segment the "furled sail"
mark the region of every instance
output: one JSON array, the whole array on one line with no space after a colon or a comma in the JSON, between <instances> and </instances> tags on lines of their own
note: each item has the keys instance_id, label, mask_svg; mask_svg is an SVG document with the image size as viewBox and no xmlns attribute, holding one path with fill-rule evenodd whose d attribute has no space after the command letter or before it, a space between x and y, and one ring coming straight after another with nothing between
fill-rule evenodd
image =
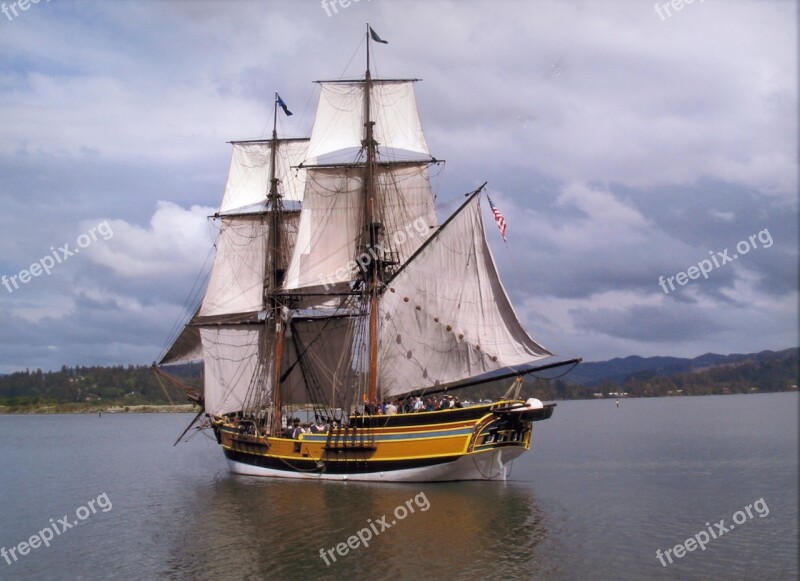
<instances>
[{"instance_id":1,"label":"furled sail","mask_svg":"<svg viewBox=\"0 0 800 581\"><path fill-rule=\"evenodd\" d=\"M224 195L219 211L221 215L232 214L264 210L270 187L270 173L272 141L234 142L229 174ZM297 167L307 158L308 139L282 139L277 141L275 176L279 181L279 190L284 200L302 201L305 181L305 170Z\"/></svg>"},{"instance_id":2,"label":"furled sail","mask_svg":"<svg viewBox=\"0 0 800 581\"><path fill-rule=\"evenodd\" d=\"M366 264L377 258L363 252L364 217L363 168L357 167L339 168L309 168L297 241L286 279L285 288L292 289L320 286L333 287L356 279L360 268L359 263ZM382 239L380 244L381 258L389 258L401 263L413 254L429 236L437 224L427 165L385 165L377 166L375 177L375 188L378 211L377 219L383 226Z\"/></svg>"},{"instance_id":3,"label":"furled sail","mask_svg":"<svg viewBox=\"0 0 800 581\"><path fill-rule=\"evenodd\" d=\"M317 158L344 149L361 148L364 137L365 91L363 81L321 81L321 93L307 154L308 158ZM430 156L422 128L414 92L414 80L375 80L371 82L370 105L370 116L372 121L376 122L374 138L384 150L402 150Z\"/></svg>"},{"instance_id":4,"label":"furled sail","mask_svg":"<svg viewBox=\"0 0 800 581\"><path fill-rule=\"evenodd\" d=\"M499 279L491 252L485 238L478 196L473 196L389 283L380 305L380 386L385 397L460 381L506 367L529 363L550 356L550 352L533 340L522 327Z\"/></svg>"}]
</instances>

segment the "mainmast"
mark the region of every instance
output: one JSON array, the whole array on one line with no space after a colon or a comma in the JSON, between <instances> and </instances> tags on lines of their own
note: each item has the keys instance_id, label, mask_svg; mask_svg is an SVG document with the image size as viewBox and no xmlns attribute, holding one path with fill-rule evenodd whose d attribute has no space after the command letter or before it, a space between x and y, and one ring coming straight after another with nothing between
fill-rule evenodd
<instances>
[{"instance_id":1,"label":"mainmast","mask_svg":"<svg viewBox=\"0 0 800 581\"><path fill-rule=\"evenodd\" d=\"M374 257L378 257L377 251L379 231L382 225L376 221L377 211L374 183L376 148L376 143L373 136L374 123L371 119L370 110L371 87L372 83L369 62L370 29L367 23L367 66L364 86L365 96L364 100L365 108L365 141L366 157L364 181L364 187L366 215L365 220L369 235L367 252ZM379 303L382 264L380 258L376 258L370 265L367 275L367 286L370 303L369 316L369 350L368 401L370 405L375 405L377 401L378 367L378 325Z\"/></svg>"},{"instance_id":2,"label":"mainmast","mask_svg":"<svg viewBox=\"0 0 800 581\"><path fill-rule=\"evenodd\" d=\"M275 435L279 435L281 428L282 401L281 392L281 376L284 330L282 312L282 306L276 294L282 283L283 273L280 267L281 216L282 206L281 199L278 189L278 180L276 176L276 153L278 144L277 131L277 119L278 95L276 91L274 101L272 141L270 151L271 157L269 183L268 206L271 210L270 217L270 250L267 254L267 267L264 279L264 307L268 306L272 312L272 321L268 316L265 321L266 326L274 322L275 341L273 343L275 347L272 375L272 393L273 407L272 430ZM269 293L269 286L270 282L273 293Z\"/></svg>"}]
</instances>

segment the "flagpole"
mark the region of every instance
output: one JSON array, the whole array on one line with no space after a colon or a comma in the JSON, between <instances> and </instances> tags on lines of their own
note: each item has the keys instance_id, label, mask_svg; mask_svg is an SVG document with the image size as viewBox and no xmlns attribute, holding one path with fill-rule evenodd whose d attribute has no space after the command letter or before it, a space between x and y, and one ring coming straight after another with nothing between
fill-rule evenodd
<instances>
[{"instance_id":1,"label":"flagpole","mask_svg":"<svg viewBox=\"0 0 800 581\"><path fill-rule=\"evenodd\" d=\"M276 90L274 99L273 116L273 128L272 139L275 140L277 139L276 127L277 125L277 116L278 98L278 94Z\"/></svg>"},{"instance_id":2,"label":"flagpole","mask_svg":"<svg viewBox=\"0 0 800 581\"><path fill-rule=\"evenodd\" d=\"M369 73L370 67L370 34L369 29L370 31L369 23L367 23L366 39L367 53L367 70Z\"/></svg>"}]
</instances>

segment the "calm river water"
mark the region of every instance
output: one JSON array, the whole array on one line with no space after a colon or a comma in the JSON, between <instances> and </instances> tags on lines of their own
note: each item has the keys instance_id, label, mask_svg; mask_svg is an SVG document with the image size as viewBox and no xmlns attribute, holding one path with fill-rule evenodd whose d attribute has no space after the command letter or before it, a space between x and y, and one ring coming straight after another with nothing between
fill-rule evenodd
<instances>
[{"instance_id":1,"label":"calm river water","mask_svg":"<svg viewBox=\"0 0 800 581\"><path fill-rule=\"evenodd\" d=\"M612 400L560 402L552 418L537 425L532 451L517 460L507 483L375 484L279 481L229 475L219 446L202 432L175 448L171 445L192 416L180 414L0 416L0 547L8 557L0 556L0 579L449 579L798 579L798 393L622 400L618 409ZM388 527L342 557L322 559L319 551L333 548L385 516ZM710 528L717 537L678 558L674 547ZM49 546L18 546L49 527ZM669 549L673 562L658 556Z\"/></svg>"}]
</instances>

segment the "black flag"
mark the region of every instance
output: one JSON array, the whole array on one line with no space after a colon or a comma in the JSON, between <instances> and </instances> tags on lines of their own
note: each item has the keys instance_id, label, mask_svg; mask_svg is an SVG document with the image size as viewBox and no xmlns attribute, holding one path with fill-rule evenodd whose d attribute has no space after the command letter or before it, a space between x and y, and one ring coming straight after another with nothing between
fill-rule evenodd
<instances>
[{"instance_id":1,"label":"black flag","mask_svg":"<svg viewBox=\"0 0 800 581\"><path fill-rule=\"evenodd\" d=\"M388 44L388 42L384 40L381 39L369 25L369 29L370 35L373 41L385 44Z\"/></svg>"}]
</instances>

